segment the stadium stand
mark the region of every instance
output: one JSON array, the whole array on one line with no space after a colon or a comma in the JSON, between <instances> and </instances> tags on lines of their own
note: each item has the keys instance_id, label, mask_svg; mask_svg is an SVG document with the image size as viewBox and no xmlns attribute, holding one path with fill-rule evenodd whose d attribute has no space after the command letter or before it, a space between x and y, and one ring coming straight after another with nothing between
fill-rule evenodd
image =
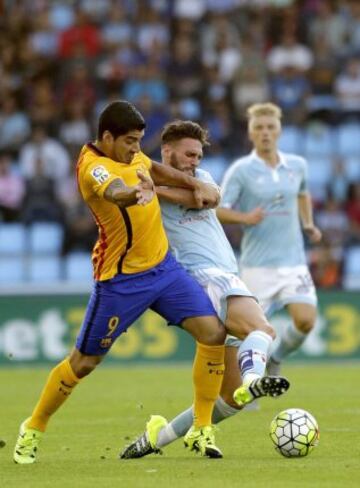
<instances>
[{"instance_id":1,"label":"stadium stand","mask_svg":"<svg viewBox=\"0 0 360 488\"><path fill-rule=\"evenodd\" d=\"M229 163L249 150L245 126L245 108L251 103L272 99L282 106L284 113L284 128L280 143L281 150L303 155L309 162L309 179L317 215L327 209L329 200L336 199L337 210L349 224L339 248L325 242L307 251L313 265L336 256L339 277L330 287L360 287L359 255L356 250L360 244L360 2L356 0L282 0L230 0L218 2L207 0L175 0L171 2L152 0L122 1L118 0L50 2L25 0L3 2L0 8L0 281L5 286L7 282L55 280L73 282L91 279L89 255L94 238L89 216L76 195L74 168L79 149L85 138L94 137L94 121L104 105L115 98L129 97L145 115L149 128L143 143L144 151L155 159L159 158L159 135L164 122L176 118L192 118L209 128L212 144L205 156L204 165L219 183ZM318 286L327 286L318 272L315 277ZM239 236L232 229L231 242L238 242Z\"/></svg>"}]
</instances>

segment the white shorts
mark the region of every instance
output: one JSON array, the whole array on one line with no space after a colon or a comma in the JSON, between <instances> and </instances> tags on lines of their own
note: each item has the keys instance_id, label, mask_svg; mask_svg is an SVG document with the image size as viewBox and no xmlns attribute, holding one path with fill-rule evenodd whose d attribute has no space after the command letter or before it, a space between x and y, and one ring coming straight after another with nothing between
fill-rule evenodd
<instances>
[{"instance_id":1,"label":"white shorts","mask_svg":"<svg viewBox=\"0 0 360 488\"><path fill-rule=\"evenodd\" d=\"M249 289L257 298L267 317L269 317L276 311L291 303L305 303L317 306L317 300L316 291L307 265L298 265L300 266L277 268L264 268L260 267L256 268L243 268L241 274L242 279Z\"/></svg>"},{"instance_id":2,"label":"white shorts","mask_svg":"<svg viewBox=\"0 0 360 488\"><path fill-rule=\"evenodd\" d=\"M192 276L198 281L208 295L221 321L224 323L227 315L227 298L230 296L244 296L255 297L249 290L240 278L239 276L234 273L226 272L216 268L207 268L191 271Z\"/></svg>"}]
</instances>

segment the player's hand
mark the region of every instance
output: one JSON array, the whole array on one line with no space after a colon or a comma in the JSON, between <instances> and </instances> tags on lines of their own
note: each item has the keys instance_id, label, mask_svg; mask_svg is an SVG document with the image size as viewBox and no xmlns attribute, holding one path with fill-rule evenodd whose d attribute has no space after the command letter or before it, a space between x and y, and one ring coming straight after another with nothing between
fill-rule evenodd
<instances>
[{"instance_id":1,"label":"player's hand","mask_svg":"<svg viewBox=\"0 0 360 488\"><path fill-rule=\"evenodd\" d=\"M196 205L196 208L200 209L205 208L212 208L216 207L219 203L220 199L220 195L218 189L214 185L202 182L203 181L198 181L196 187L193 192L194 197Z\"/></svg>"},{"instance_id":2,"label":"player's hand","mask_svg":"<svg viewBox=\"0 0 360 488\"><path fill-rule=\"evenodd\" d=\"M320 242L321 238L322 238L322 234L319 228L314 225L307 225L309 226L304 226L303 229L304 233L306 234L309 239L311 243L316 243Z\"/></svg>"},{"instance_id":3,"label":"player's hand","mask_svg":"<svg viewBox=\"0 0 360 488\"><path fill-rule=\"evenodd\" d=\"M259 223L265 218L265 214L264 210L260 207L257 207L244 215L244 223L247 225L255 225Z\"/></svg>"},{"instance_id":4,"label":"player's hand","mask_svg":"<svg viewBox=\"0 0 360 488\"><path fill-rule=\"evenodd\" d=\"M137 171L137 175L140 180L140 182L137 186L136 196L137 200L137 204L141 205L145 205L149 203L153 199L155 195L155 189L153 181L151 178L140 171Z\"/></svg>"}]
</instances>

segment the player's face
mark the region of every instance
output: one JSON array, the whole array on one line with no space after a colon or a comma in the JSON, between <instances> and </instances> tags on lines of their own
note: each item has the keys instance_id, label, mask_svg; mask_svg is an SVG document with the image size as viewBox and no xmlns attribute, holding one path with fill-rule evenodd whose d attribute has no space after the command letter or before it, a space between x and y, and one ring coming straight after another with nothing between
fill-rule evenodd
<instances>
[{"instance_id":1,"label":"player's face","mask_svg":"<svg viewBox=\"0 0 360 488\"><path fill-rule=\"evenodd\" d=\"M191 176L194 176L196 168L198 167L203 156L202 143L198 140L189 138L185 138L172 144L169 144L169 149L167 153L168 157L168 163L173 167Z\"/></svg>"},{"instance_id":2,"label":"player's face","mask_svg":"<svg viewBox=\"0 0 360 488\"><path fill-rule=\"evenodd\" d=\"M107 153L112 160L123 163L130 164L134 157L136 153L140 151L140 144L141 140L144 135L144 130L135 130L129 132L126 134L119 136L115 139L107 132L104 133L103 140L106 144Z\"/></svg>"},{"instance_id":3,"label":"player's face","mask_svg":"<svg viewBox=\"0 0 360 488\"><path fill-rule=\"evenodd\" d=\"M262 116L253 117L249 122L248 133L249 131L249 138L253 144L256 150L263 153L275 151L277 147L277 141L280 135L281 131L281 125L280 121L277 117L273 116L266 115Z\"/></svg>"}]
</instances>

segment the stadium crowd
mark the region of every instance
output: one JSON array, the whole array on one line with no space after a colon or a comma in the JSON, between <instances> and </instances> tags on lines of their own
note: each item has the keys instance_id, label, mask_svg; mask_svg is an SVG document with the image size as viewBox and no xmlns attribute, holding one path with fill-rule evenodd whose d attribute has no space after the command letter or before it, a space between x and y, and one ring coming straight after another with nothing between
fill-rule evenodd
<instances>
[{"instance_id":1,"label":"stadium crowd","mask_svg":"<svg viewBox=\"0 0 360 488\"><path fill-rule=\"evenodd\" d=\"M360 2L356 0L91 0L46 1L42 0L3 0L0 10L0 222L21 222L26 225L41 221L57 222L63 229L62 255L79 250L90 251L96 236L95 226L77 191L74 170L78 151L83 144L94 137L94 123L100 111L110 101L121 98L134 102L148 122L142 150L155 159L159 159L159 136L164 123L175 118L193 119L209 129L211 144L202 163L219 183L228 164L249 150L244 116L247 105L271 99L282 108L284 129L280 147L302 155L308 159L310 188L314 199L315 217L324 237L321 245L309 249L309 261L317 287L334 288L346 286L346 273L352 273L360 247ZM239 229L228 227L227 232L235 249L241 236Z\"/></svg>"}]
</instances>

